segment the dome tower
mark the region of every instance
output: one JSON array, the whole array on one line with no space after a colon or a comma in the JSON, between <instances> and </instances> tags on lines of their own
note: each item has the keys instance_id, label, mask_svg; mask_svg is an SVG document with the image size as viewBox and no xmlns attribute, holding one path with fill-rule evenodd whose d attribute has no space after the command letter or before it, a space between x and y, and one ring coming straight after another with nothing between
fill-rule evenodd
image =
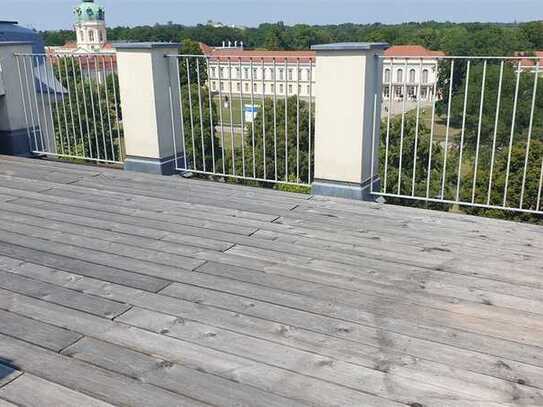
<instances>
[{"instance_id":1,"label":"dome tower","mask_svg":"<svg viewBox=\"0 0 543 407\"><path fill-rule=\"evenodd\" d=\"M86 49L90 51L97 51L103 48L107 41L107 34L105 20L105 12L103 7L95 3L94 0L83 0L74 10L74 14L76 18L75 27L78 48Z\"/></svg>"}]
</instances>

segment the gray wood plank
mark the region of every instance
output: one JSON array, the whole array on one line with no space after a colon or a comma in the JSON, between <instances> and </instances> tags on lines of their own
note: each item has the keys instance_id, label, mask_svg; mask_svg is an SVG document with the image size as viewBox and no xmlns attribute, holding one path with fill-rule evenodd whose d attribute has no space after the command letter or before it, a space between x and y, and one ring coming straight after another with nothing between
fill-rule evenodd
<instances>
[{"instance_id":1,"label":"gray wood plank","mask_svg":"<svg viewBox=\"0 0 543 407\"><path fill-rule=\"evenodd\" d=\"M306 404L292 400L233 381L185 367L177 363L150 356L111 344L89 338L85 338L62 352L66 356L73 357L136 379L174 392L184 394L194 398L198 398L215 406L274 407L301 406Z\"/></svg>"},{"instance_id":2,"label":"gray wood plank","mask_svg":"<svg viewBox=\"0 0 543 407\"><path fill-rule=\"evenodd\" d=\"M58 352L79 339L82 336L68 330L56 327L6 311L0 310L0 333L7 335L33 343L50 350ZM9 354L3 352L4 358L10 358Z\"/></svg>"},{"instance_id":3,"label":"gray wood plank","mask_svg":"<svg viewBox=\"0 0 543 407\"><path fill-rule=\"evenodd\" d=\"M4 242L0 242L0 252L2 255L12 257L20 260L33 262L62 270L70 271L75 270L82 275L92 276L105 281L115 282L121 284L156 292L168 285L170 281L131 272L81 260L61 255L54 254L34 249L29 244L28 246L22 245L20 246Z\"/></svg>"},{"instance_id":4,"label":"gray wood plank","mask_svg":"<svg viewBox=\"0 0 543 407\"><path fill-rule=\"evenodd\" d=\"M62 288L57 286L10 273L0 270L0 287L4 289L20 293L25 295L61 305L67 306L99 316L107 318L113 318L125 312L130 306L126 304L105 299L75 291Z\"/></svg>"},{"instance_id":5,"label":"gray wood plank","mask_svg":"<svg viewBox=\"0 0 543 407\"><path fill-rule=\"evenodd\" d=\"M3 399L0 399L0 407L19 407Z\"/></svg>"},{"instance_id":6,"label":"gray wood plank","mask_svg":"<svg viewBox=\"0 0 543 407\"><path fill-rule=\"evenodd\" d=\"M482 353L475 353L444 345L390 333L388 338L391 345L383 349L378 336L372 333L366 338L355 341L336 336L319 334L313 327L310 331L300 327L299 323L292 325L294 320L287 316L286 322L280 319L276 322L264 318L277 318L278 313L273 316L260 315L256 318L225 309L229 304L221 304L221 308L208 307L200 303L194 303L119 286L104 286L101 282L86 278L76 278L72 274L38 268L31 265L23 265L13 271L27 275L31 275L54 284L58 284L105 297L119 299L144 308L157 311L164 314L142 319L149 329L165 334L171 330L186 329L189 335L205 336L193 321L200 321L210 326L206 332L215 328L221 328L316 353L327 357L377 369L385 363L391 375L402 374L409 378L420 375L419 370L426 373L425 382L430 383L436 381L440 383L442 377L467 380L472 384L479 383L483 386L502 388L504 384L497 383L491 384L493 380L469 372L478 372L486 376L496 377L515 383L521 377L532 386L543 387L543 369L493 357ZM138 314L145 311L136 311L129 314L138 324ZM314 319L314 316L307 315L300 320ZM176 327L182 317L181 328ZM392 342L398 342L398 347L392 346ZM508 364L508 369L499 367Z\"/></svg>"},{"instance_id":7,"label":"gray wood plank","mask_svg":"<svg viewBox=\"0 0 543 407\"><path fill-rule=\"evenodd\" d=\"M202 407L207 404L163 390L151 385L145 384L121 375L40 348L34 345L2 335L0 335L0 342L2 350L11 356L15 363L25 371L46 380L104 401L114 405L126 405L147 407L151 405L156 406L198 406Z\"/></svg>"},{"instance_id":8,"label":"gray wood plank","mask_svg":"<svg viewBox=\"0 0 543 407\"><path fill-rule=\"evenodd\" d=\"M87 407L113 407L113 405L88 396L30 374L25 374L0 390L0 397L24 407L72 407L76 406Z\"/></svg>"}]
</instances>

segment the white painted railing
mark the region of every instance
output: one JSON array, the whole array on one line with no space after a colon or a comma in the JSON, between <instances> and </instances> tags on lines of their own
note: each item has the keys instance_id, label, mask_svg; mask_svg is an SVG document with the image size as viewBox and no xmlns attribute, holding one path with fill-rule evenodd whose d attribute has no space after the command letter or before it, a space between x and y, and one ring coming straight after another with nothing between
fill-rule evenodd
<instances>
[{"instance_id":1,"label":"white painted railing","mask_svg":"<svg viewBox=\"0 0 543 407\"><path fill-rule=\"evenodd\" d=\"M39 155L112 164L123 164L124 157L123 135L115 54L87 54L75 55L53 54L15 54L16 58L20 89L23 96L23 106L28 136L32 152Z\"/></svg>"}]
</instances>

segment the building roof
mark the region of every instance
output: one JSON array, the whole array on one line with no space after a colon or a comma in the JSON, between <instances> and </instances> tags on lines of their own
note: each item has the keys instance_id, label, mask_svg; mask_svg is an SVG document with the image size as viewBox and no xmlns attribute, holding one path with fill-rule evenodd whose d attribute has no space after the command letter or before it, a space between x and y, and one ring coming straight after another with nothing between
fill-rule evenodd
<instances>
[{"instance_id":1,"label":"building roof","mask_svg":"<svg viewBox=\"0 0 543 407\"><path fill-rule=\"evenodd\" d=\"M389 48L385 51L385 56L388 57L437 57L447 55L442 51L436 51L430 50L422 46L418 45L397 45Z\"/></svg>"},{"instance_id":2,"label":"building roof","mask_svg":"<svg viewBox=\"0 0 543 407\"><path fill-rule=\"evenodd\" d=\"M535 51L533 52L517 52L516 51L515 56L520 57L534 57L530 59L524 59L520 60L520 65L521 63L522 68L530 68L535 67L538 62L539 62L539 66L543 71L543 51Z\"/></svg>"},{"instance_id":3,"label":"building roof","mask_svg":"<svg viewBox=\"0 0 543 407\"><path fill-rule=\"evenodd\" d=\"M225 61L230 60L234 62L241 60L246 62L252 60L256 62L260 61L271 62L274 60L277 62L284 62L285 58L289 62L307 62L314 59L316 55L315 51L306 50L298 51L279 51L257 50L248 50L240 48L214 48L202 43L200 47L204 55ZM418 45L400 45L388 48L385 52L385 57L422 57L427 58L447 55L441 51L433 51Z\"/></svg>"},{"instance_id":4,"label":"building roof","mask_svg":"<svg viewBox=\"0 0 543 407\"><path fill-rule=\"evenodd\" d=\"M94 0L83 0L74 10L74 14L78 23L90 21L105 21L105 8L95 3L94 4Z\"/></svg>"},{"instance_id":5,"label":"building roof","mask_svg":"<svg viewBox=\"0 0 543 407\"><path fill-rule=\"evenodd\" d=\"M0 42L9 42L16 41L33 42L33 53L44 53L44 44L42 39L38 33L31 29L20 26L16 21L0 21Z\"/></svg>"}]
</instances>

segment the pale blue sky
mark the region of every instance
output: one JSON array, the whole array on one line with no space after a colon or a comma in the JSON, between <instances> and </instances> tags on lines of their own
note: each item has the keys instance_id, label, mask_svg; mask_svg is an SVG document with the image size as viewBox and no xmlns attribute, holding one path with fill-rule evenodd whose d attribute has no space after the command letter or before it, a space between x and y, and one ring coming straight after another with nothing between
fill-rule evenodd
<instances>
[{"instance_id":1,"label":"pale blue sky","mask_svg":"<svg viewBox=\"0 0 543 407\"><path fill-rule=\"evenodd\" d=\"M221 21L225 23L255 26L263 22L284 21L288 24L300 23L319 24L352 22L359 23L392 23L433 20L440 21L497 21L504 22L538 20L543 20L543 11L542 0L198 0L98 0L107 10L108 25L136 25L172 22L190 25L204 23L209 19ZM71 10L78 0L0 0L0 19L16 19L24 25L40 29L70 28L72 24Z\"/></svg>"}]
</instances>

